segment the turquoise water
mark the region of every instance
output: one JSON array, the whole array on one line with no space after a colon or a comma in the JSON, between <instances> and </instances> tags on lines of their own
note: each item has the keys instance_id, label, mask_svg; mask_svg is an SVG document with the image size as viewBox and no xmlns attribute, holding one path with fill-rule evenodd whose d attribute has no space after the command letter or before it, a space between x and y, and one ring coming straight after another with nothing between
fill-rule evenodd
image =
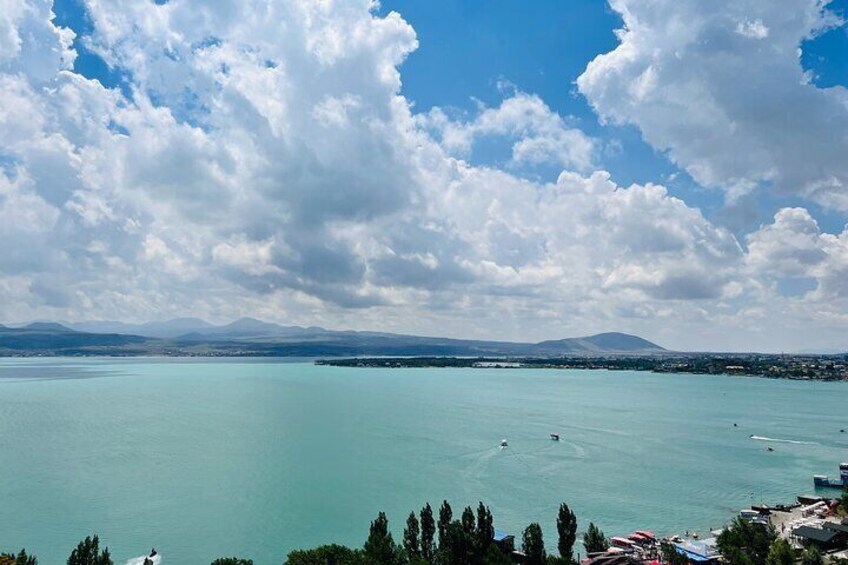
<instances>
[{"instance_id":1,"label":"turquoise water","mask_svg":"<svg viewBox=\"0 0 848 565\"><path fill-rule=\"evenodd\" d=\"M643 528L668 533L718 526L751 501L781 502L811 491L813 473L836 474L838 462L848 459L848 410L848 385L741 378L597 371L426 369L346 369L299 363L222 360L51 360L0 360L0 549L26 547L37 554L42 565L61 564L80 537L97 531L121 564L154 546L163 554L163 565L206 565L216 556L236 554L253 558L257 565L280 564L290 549L334 542L360 546L377 511L385 510L398 535L410 510L448 498L456 511L481 499L491 506L498 528L518 533L531 521L541 521L552 548L557 504L568 501L584 528L591 519L610 535ZM800 443L752 441L750 434ZM552 431L563 435L559 443L549 440ZM498 449L501 438L509 439L509 449Z\"/></svg>"}]
</instances>

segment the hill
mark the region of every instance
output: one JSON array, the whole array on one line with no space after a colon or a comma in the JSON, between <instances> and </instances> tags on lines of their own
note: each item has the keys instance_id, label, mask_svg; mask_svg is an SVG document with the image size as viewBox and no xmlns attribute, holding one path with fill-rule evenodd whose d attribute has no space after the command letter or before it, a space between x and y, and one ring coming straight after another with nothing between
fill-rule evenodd
<instances>
[{"instance_id":1,"label":"hill","mask_svg":"<svg viewBox=\"0 0 848 565\"><path fill-rule=\"evenodd\" d=\"M316 327L287 326L265 322L251 318L243 318L225 325L215 325L196 318L180 318L172 320L139 324L127 324L119 322L87 322L64 325L47 322L39 322L17 328L0 327L0 354L33 355L147 355L288 356L318 357L323 356L517 356L554 357L568 355L651 354L665 351L662 347L640 337L621 333L606 333L589 336L531 343L470 340L373 332L337 331Z\"/></svg>"}]
</instances>

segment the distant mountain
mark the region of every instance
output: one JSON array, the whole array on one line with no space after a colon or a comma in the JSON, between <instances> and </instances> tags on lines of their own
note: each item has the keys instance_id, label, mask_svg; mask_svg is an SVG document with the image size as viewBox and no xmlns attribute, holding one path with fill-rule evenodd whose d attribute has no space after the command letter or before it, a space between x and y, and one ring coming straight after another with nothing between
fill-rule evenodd
<instances>
[{"instance_id":1,"label":"distant mountain","mask_svg":"<svg viewBox=\"0 0 848 565\"><path fill-rule=\"evenodd\" d=\"M536 344L536 350L555 353L556 351L567 352L581 351L605 353L618 352L641 352L645 353L666 351L665 349L651 342L640 337L628 334L613 332L609 332L581 338L573 338L554 341L544 341Z\"/></svg>"},{"instance_id":2,"label":"distant mountain","mask_svg":"<svg viewBox=\"0 0 848 565\"><path fill-rule=\"evenodd\" d=\"M294 356L314 357L323 356L479 356L552 357L572 355L640 354L655 354L667 351L658 345L637 336L620 333L605 333L584 337L529 343L469 340L372 332L336 331L315 327L285 326L245 317L225 325L215 325L196 318L179 318L173 320L136 324L116 322L87 322L64 325L47 322L38 322L19 328L0 328L0 355L5 351L17 354L209 355Z\"/></svg>"},{"instance_id":3,"label":"distant mountain","mask_svg":"<svg viewBox=\"0 0 848 565\"><path fill-rule=\"evenodd\" d=\"M78 331L93 333L116 333L137 335L147 337L167 339L194 332L203 332L219 327L198 318L177 318L172 320L148 322L141 324L130 324L112 321L98 321L69 324L70 327Z\"/></svg>"},{"instance_id":4,"label":"distant mountain","mask_svg":"<svg viewBox=\"0 0 848 565\"><path fill-rule=\"evenodd\" d=\"M106 333L87 333L76 331L57 323L37 322L21 327L13 328L3 326L0 330L0 354L60 354L64 355L77 354L110 354L114 353L127 354L130 346L138 346L146 342L146 338L138 336Z\"/></svg>"}]
</instances>

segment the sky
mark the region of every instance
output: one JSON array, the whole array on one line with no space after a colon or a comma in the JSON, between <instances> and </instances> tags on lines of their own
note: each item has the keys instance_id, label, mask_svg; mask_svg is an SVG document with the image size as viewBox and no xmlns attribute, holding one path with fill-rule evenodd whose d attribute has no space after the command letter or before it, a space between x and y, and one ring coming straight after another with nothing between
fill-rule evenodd
<instances>
[{"instance_id":1,"label":"sky","mask_svg":"<svg viewBox=\"0 0 848 565\"><path fill-rule=\"evenodd\" d=\"M246 315L280 323L458 337L531 341L614 331L634 333L673 349L787 351L848 348L848 0L598 0L480 1L344 0L0 0L0 321L160 320L191 315L219 323Z\"/></svg>"}]
</instances>

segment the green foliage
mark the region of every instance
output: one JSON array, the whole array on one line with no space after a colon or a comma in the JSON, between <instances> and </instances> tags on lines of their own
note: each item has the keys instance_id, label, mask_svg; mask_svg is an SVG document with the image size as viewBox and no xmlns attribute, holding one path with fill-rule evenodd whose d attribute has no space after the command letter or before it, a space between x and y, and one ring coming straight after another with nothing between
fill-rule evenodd
<instances>
[{"instance_id":1,"label":"green foliage","mask_svg":"<svg viewBox=\"0 0 848 565\"><path fill-rule=\"evenodd\" d=\"M211 565L254 565L252 560L233 557L227 558L219 558L213 561Z\"/></svg>"},{"instance_id":2,"label":"green foliage","mask_svg":"<svg viewBox=\"0 0 848 565\"><path fill-rule=\"evenodd\" d=\"M308 550L300 550L290 552L284 565L364 565L366 562L363 553L358 550L354 550L344 546L333 544L321 546Z\"/></svg>"},{"instance_id":3,"label":"green foliage","mask_svg":"<svg viewBox=\"0 0 848 565\"><path fill-rule=\"evenodd\" d=\"M463 512L461 516L461 521L462 527L465 533L470 537L476 537L476 521L475 517L474 512L470 507L466 507Z\"/></svg>"},{"instance_id":4,"label":"green foliage","mask_svg":"<svg viewBox=\"0 0 848 565\"><path fill-rule=\"evenodd\" d=\"M771 546L777 537L773 527L736 518L730 526L724 529L717 539L717 547L726 561L730 565L760 565L766 562Z\"/></svg>"},{"instance_id":5,"label":"green foliage","mask_svg":"<svg viewBox=\"0 0 848 565\"><path fill-rule=\"evenodd\" d=\"M822 555L820 551L815 547L810 547L804 551L801 558L801 565L824 565L824 560Z\"/></svg>"},{"instance_id":6,"label":"green foliage","mask_svg":"<svg viewBox=\"0 0 848 565\"><path fill-rule=\"evenodd\" d=\"M562 503L559 508L557 520L558 542L558 551L562 559L568 564L573 563L573 547L576 540L577 521L574 513L570 509L566 503Z\"/></svg>"},{"instance_id":7,"label":"green foliage","mask_svg":"<svg viewBox=\"0 0 848 565\"><path fill-rule=\"evenodd\" d=\"M389 530L387 517L384 512L380 512L378 516L371 524L369 535L364 545L363 552L367 563L378 565L394 565L403 563L402 552L393 539L392 535Z\"/></svg>"},{"instance_id":8,"label":"green foliage","mask_svg":"<svg viewBox=\"0 0 848 565\"><path fill-rule=\"evenodd\" d=\"M508 555L504 554L495 544L490 544L483 556L483 565L512 565L512 562Z\"/></svg>"},{"instance_id":9,"label":"green foliage","mask_svg":"<svg viewBox=\"0 0 848 565\"><path fill-rule=\"evenodd\" d=\"M663 562L667 565L690 565L690 561L676 550L672 544L668 543L663 543L662 548Z\"/></svg>"},{"instance_id":10,"label":"green foliage","mask_svg":"<svg viewBox=\"0 0 848 565\"><path fill-rule=\"evenodd\" d=\"M460 521L455 520L449 524L445 529L443 540L439 547L437 559L437 563L444 565L470 565L475 562L476 548L476 537L473 532L469 532Z\"/></svg>"},{"instance_id":11,"label":"green foliage","mask_svg":"<svg viewBox=\"0 0 848 565\"><path fill-rule=\"evenodd\" d=\"M20 553L4 553L0 554L0 565L37 565L37 560L35 556L28 555L25 549L21 549Z\"/></svg>"},{"instance_id":12,"label":"green foliage","mask_svg":"<svg viewBox=\"0 0 848 565\"><path fill-rule=\"evenodd\" d=\"M67 561L67 565L114 565L107 547L101 552L99 548L99 539L96 535L92 537L87 537L78 544L77 548L73 550Z\"/></svg>"},{"instance_id":13,"label":"green foliage","mask_svg":"<svg viewBox=\"0 0 848 565\"><path fill-rule=\"evenodd\" d=\"M795 559L794 553L788 541L784 539L777 539L771 546L766 561L766 565L794 565Z\"/></svg>"},{"instance_id":14,"label":"green foliage","mask_svg":"<svg viewBox=\"0 0 848 565\"><path fill-rule=\"evenodd\" d=\"M494 535L493 517L489 508L484 505L482 501L480 501L477 510L476 537L477 539L478 553L484 560L493 541Z\"/></svg>"},{"instance_id":15,"label":"green foliage","mask_svg":"<svg viewBox=\"0 0 848 565\"><path fill-rule=\"evenodd\" d=\"M603 532L592 523L590 522L589 526L583 538L583 543L586 550L587 554L600 553L609 550L609 543Z\"/></svg>"},{"instance_id":16,"label":"green foliage","mask_svg":"<svg viewBox=\"0 0 848 565\"><path fill-rule=\"evenodd\" d=\"M547 560L541 528L538 523L531 523L525 530L523 534L522 550L526 556L524 561L525 565L545 565Z\"/></svg>"},{"instance_id":17,"label":"green foliage","mask_svg":"<svg viewBox=\"0 0 848 565\"><path fill-rule=\"evenodd\" d=\"M434 537L436 531L436 527L431 506L428 502L420 513L421 546L420 549L422 558L429 563L433 563L436 552Z\"/></svg>"},{"instance_id":18,"label":"green foliage","mask_svg":"<svg viewBox=\"0 0 848 565\"><path fill-rule=\"evenodd\" d=\"M445 499L439 510L438 527L438 542L440 547L443 546L445 533L448 526L452 521L453 512L450 505Z\"/></svg>"},{"instance_id":19,"label":"green foliage","mask_svg":"<svg viewBox=\"0 0 848 565\"><path fill-rule=\"evenodd\" d=\"M403 544L407 557L411 559L421 556L420 543L420 529L418 520L414 512L411 512L407 520L407 524L404 533Z\"/></svg>"}]
</instances>

